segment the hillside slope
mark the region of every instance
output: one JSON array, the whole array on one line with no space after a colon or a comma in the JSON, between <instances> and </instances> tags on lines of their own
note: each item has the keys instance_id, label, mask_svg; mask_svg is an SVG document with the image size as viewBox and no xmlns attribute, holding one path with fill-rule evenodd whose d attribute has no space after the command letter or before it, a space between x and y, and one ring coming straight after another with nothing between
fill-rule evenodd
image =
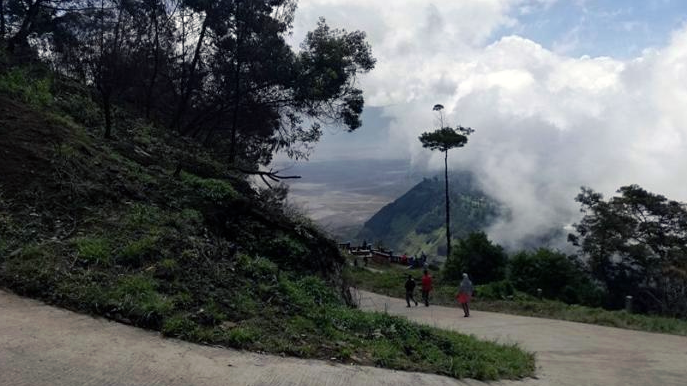
<instances>
[{"instance_id":1,"label":"hillside slope","mask_svg":"<svg viewBox=\"0 0 687 386\"><path fill-rule=\"evenodd\" d=\"M159 329L177 309L207 310L214 297L229 299L239 295L240 285L250 283L235 272L241 267L266 271L299 269L305 275L314 275L339 288L339 296L348 301L348 291L341 276L344 261L333 242L323 235L304 218L294 220L283 213L279 205L252 188L241 175L230 175L221 164L199 148L169 136L164 132L131 117L121 120L130 129L121 131L117 140L102 140L76 122L70 114L58 109L40 110L0 95L0 154L4 155L0 167L0 264L0 283L20 293L40 297L56 303L78 308L92 300L75 298L74 288L82 286L84 296L104 295L91 311L127 317L131 323ZM186 165L177 177L174 172L179 161ZM119 289L123 293L107 293L107 287ZM213 287L223 281L233 284ZM64 282L74 279L73 288Z\"/></svg>"},{"instance_id":2,"label":"hillside slope","mask_svg":"<svg viewBox=\"0 0 687 386\"><path fill-rule=\"evenodd\" d=\"M221 157L163 127L153 125L122 105L116 109L116 138L104 140L100 123L102 113L86 88L52 76L44 67L26 71L20 67L0 75L0 287L63 307L162 332L163 334L196 342L304 357L325 359L483 379L516 378L529 375L535 370L533 356L519 349L417 325L386 315L365 313L351 307L351 298L343 271L345 262L334 242L325 236L306 217L286 213L278 195L269 190L256 190L245 175L231 171ZM479 362L466 368L451 365L479 357Z\"/></svg>"},{"instance_id":3,"label":"hillside slope","mask_svg":"<svg viewBox=\"0 0 687 386\"><path fill-rule=\"evenodd\" d=\"M358 239L392 248L400 253L416 254L421 251L433 255L445 255L445 190L443 178L436 177L425 179L399 198L384 207L366 222L358 235ZM454 173L449 175L451 207L451 230L453 238L460 238L473 231L481 230L492 224L500 213L499 205L477 188L474 178L470 173Z\"/></svg>"}]
</instances>

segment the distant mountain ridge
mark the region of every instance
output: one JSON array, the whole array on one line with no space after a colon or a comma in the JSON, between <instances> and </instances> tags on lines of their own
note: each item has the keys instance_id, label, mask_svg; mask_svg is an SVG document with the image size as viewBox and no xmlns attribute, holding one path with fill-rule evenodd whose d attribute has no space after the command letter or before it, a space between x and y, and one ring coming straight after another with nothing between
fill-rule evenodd
<instances>
[{"instance_id":1,"label":"distant mountain ridge","mask_svg":"<svg viewBox=\"0 0 687 386\"><path fill-rule=\"evenodd\" d=\"M416 254L422 251L431 255L446 255L445 230L445 202L444 181L443 177L426 178L393 202L385 206L368 220L358 234L358 239L391 248L400 253ZM461 238L474 231L483 230L495 222L501 212L500 205L479 189L473 175L467 172L457 172L449 175L449 186L451 205L451 228L452 238Z\"/></svg>"}]
</instances>

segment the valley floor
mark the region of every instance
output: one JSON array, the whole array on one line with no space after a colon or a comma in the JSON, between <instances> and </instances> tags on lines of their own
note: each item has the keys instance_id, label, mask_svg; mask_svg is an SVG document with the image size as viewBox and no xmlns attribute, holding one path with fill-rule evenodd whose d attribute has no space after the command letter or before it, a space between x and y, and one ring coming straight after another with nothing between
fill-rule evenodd
<instances>
[{"instance_id":1,"label":"valley floor","mask_svg":"<svg viewBox=\"0 0 687 386\"><path fill-rule=\"evenodd\" d=\"M0 385L267 385L478 385L483 383L470 380L461 382L447 377L327 363L322 361L293 359L198 345L171 339L163 339L156 333L75 313L0 291ZM683 337L646 333L560 321L478 312L466 320L456 308L430 307L405 308L404 301L361 291L358 296L365 310L386 310L392 314L404 315L413 320L505 342L518 342L537 353L539 379L530 379L520 382L499 382L495 385L681 385L687 377L687 338Z\"/></svg>"}]
</instances>

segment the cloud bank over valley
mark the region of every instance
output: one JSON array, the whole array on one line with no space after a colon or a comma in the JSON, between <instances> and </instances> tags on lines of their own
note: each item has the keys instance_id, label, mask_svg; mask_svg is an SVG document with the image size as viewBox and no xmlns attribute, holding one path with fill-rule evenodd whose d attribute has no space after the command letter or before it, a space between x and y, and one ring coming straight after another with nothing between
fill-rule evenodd
<instances>
[{"instance_id":1,"label":"cloud bank over valley","mask_svg":"<svg viewBox=\"0 0 687 386\"><path fill-rule=\"evenodd\" d=\"M571 49L560 50L560 41L539 42L518 33L532 27L523 23L539 12L544 18L558 3L554 0L529 0L437 1L403 0L388 2L353 0L310 0L300 2L295 25L294 42L300 40L322 14L333 27L366 30L378 63L377 68L362 80L367 106L373 107L383 125L365 126L360 131L382 131L384 140L376 139L382 153L393 159L400 153L407 155L414 169L438 172L443 168L443 157L422 148L417 139L420 133L437 127L431 108L436 103L444 104L449 124L469 126L476 130L465 148L449 153L450 169L473 171L485 192L511 209L511 216L489 229L489 235L511 247L523 239L571 224L579 218L578 204L573 200L583 184L610 196L620 186L634 183L673 199L687 201L687 189L682 179L687 173L687 31L684 24L665 37L663 45L644 48L639 55L627 57L571 55ZM326 154L316 152L315 159L326 159ZM324 148L336 145L325 138Z\"/></svg>"}]
</instances>

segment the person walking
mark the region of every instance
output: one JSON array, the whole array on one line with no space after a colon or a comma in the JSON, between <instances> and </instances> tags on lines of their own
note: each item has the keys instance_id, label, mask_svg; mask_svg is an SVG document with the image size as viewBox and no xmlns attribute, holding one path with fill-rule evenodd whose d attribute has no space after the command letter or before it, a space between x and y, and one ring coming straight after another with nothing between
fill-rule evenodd
<instances>
[{"instance_id":1,"label":"person walking","mask_svg":"<svg viewBox=\"0 0 687 386\"><path fill-rule=\"evenodd\" d=\"M429 274L427 269L425 269L424 274L422 278L422 299L426 307L430 306L429 305L429 294L432 290L433 289L432 282L432 278Z\"/></svg>"},{"instance_id":2,"label":"person walking","mask_svg":"<svg viewBox=\"0 0 687 386\"><path fill-rule=\"evenodd\" d=\"M418 302L414 299L414 291L416 284L414 280L411 275L408 275L407 281L405 282L406 296L407 307L411 307L410 303L411 299L415 304L415 306L418 306Z\"/></svg>"},{"instance_id":3,"label":"person walking","mask_svg":"<svg viewBox=\"0 0 687 386\"><path fill-rule=\"evenodd\" d=\"M470 317L469 307L469 303L471 299L473 292L473 287L472 283L469 278L467 273L463 273L463 277L462 281L460 285L459 292L457 298L463 309L464 313L464 317Z\"/></svg>"}]
</instances>

